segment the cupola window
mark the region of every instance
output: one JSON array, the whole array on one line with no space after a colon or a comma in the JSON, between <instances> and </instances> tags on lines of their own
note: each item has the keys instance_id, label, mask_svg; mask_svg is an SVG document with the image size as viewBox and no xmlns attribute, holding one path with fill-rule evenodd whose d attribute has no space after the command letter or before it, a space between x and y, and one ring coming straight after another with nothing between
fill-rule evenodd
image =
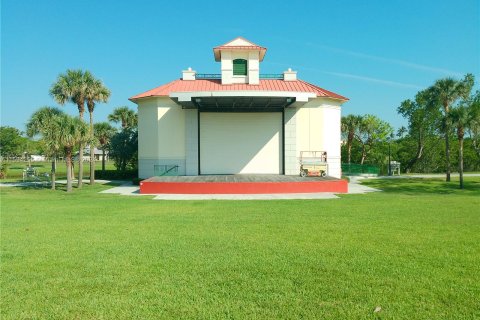
<instances>
[{"instance_id":1,"label":"cupola window","mask_svg":"<svg viewBox=\"0 0 480 320\"><path fill-rule=\"evenodd\" d=\"M247 60L243 59L237 59L233 60L233 75L236 76L246 76L247 74Z\"/></svg>"}]
</instances>

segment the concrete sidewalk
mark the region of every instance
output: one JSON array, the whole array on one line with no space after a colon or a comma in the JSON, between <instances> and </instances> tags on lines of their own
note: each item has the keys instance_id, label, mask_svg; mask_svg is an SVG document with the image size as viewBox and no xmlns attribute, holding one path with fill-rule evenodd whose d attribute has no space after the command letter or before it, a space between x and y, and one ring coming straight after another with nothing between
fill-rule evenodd
<instances>
[{"instance_id":1,"label":"concrete sidewalk","mask_svg":"<svg viewBox=\"0 0 480 320\"><path fill-rule=\"evenodd\" d=\"M282 194L275 194L166 194L156 195L153 200L285 200L308 199L335 199L340 198L332 193L304 193Z\"/></svg>"},{"instance_id":2,"label":"concrete sidewalk","mask_svg":"<svg viewBox=\"0 0 480 320\"><path fill-rule=\"evenodd\" d=\"M381 191L381 190L366 186L361 184L360 181L366 179L372 179L370 178L352 176L348 185L348 194L363 194L371 192L376 192Z\"/></svg>"},{"instance_id":3,"label":"concrete sidewalk","mask_svg":"<svg viewBox=\"0 0 480 320\"><path fill-rule=\"evenodd\" d=\"M48 181L27 181L25 182L6 182L0 183L0 187L26 187L45 186L49 186L52 184ZM111 182L113 181L107 180L95 180L95 183L102 184L106 184ZM55 183L58 184L66 184L67 182L66 180L62 179L60 180L56 180ZM82 180L84 184L89 184L90 180L88 179L84 179ZM76 186L78 182L78 180L74 179L76 180L72 180L72 185Z\"/></svg>"}]
</instances>

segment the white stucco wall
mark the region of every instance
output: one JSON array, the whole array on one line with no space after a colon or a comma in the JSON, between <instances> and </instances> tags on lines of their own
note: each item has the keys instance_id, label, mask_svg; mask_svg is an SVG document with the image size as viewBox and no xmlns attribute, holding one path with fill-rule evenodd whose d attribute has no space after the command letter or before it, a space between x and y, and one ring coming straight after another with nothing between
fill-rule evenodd
<instances>
[{"instance_id":1,"label":"white stucco wall","mask_svg":"<svg viewBox=\"0 0 480 320\"><path fill-rule=\"evenodd\" d=\"M233 70L233 62L232 55L231 51L222 51L221 58L221 75L222 79L221 80L222 84L232 84Z\"/></svg>"},{"instance_id":2,"label":"white stucco wall","mask_svg":"<svg viewBox=\"0 0 480 320\"><path fill-rule=\"evenodd\" d=\"M221 64L222 84L246 83L253 84L259 84L259 51L233 50L222 50L221 59ZM233 59L243 59L247 60L247 76L233 76Z\"/></svg>"},{"instance_id":3,"label":"white stucco wall","mask_svg":"<svg viewBox=\"0 0 480 320\"><path fill-rule=\"evenodd\" d=\"M300 157L300 151L326 151L329 168L328 175L337 178L341 178L341 161L340 157L341 153L340 149L341 145L340 124L341 119L340 102L335 100L322 98L316 98L297 108L296 116L297 126L297 157Z\"/></svg>"},{"instance_id":4,"label":"white stucco wall","mask_svg":"<svg viewBox=\"0 0 480 320\"><path fill-rule=\"evenodd\" d=\"M138 118L139 136L138 140L139 154L139 178L147 178L155 175L154 170L154 165L179 165L178 174L185 175L185 111L168 97L157 97L159 98L146 99L138 101Z\"/></svg>"},{"instance_id":5,"label":"white stucco wall","mask_svg":"<svg viewBox=\"0 0 480 320\"><path fill-rule=\"evenodd\" d=\"M248 54L248 83L256 85L259 84L259 65L260 67L259 58L259 52L257 51L250 51Z\"/></svg>"}]
</instances>

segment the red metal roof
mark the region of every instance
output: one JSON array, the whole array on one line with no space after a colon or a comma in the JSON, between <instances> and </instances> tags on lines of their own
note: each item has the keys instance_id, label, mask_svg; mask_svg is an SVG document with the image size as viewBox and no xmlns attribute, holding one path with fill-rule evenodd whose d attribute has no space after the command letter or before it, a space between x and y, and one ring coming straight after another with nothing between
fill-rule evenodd
<instances>
[{"instance_id":1,"label":"red metal roof","mask_svg":"<svg viewBox=\"0 0 480 320\"><path fill-rule=\"evenodd\" d=\"M301 80L289 81L269 79L261 79L259 85L241 84L222 85L220 79L210 79L188 80L177 79L171 82L140 94L134 96L129 99L133 101L138 99L150 97L163 96L169 96L170 93L174 92L223 91L278 91L297 92L314 93L318 97L325 97L347 101L349 99L345 97L319 87Z\"/></svg>"},{"instance_id":2,"label":"red metal roof","mask_svg":"<svg viewBox=\"0 0 480 320\"><path fill-rule=\"evenodd\" d=\"M259 52L259 61L263 61L265 55L267 50L266 48L258 45L242 37L238 37L222 45L213 48L215 60L217 62L221 60L221 51L224 50L258 50ZM230 44L237 40L243 40L243 42L248 44L244 44L230 45Z\"/></svg>"},{"instance_id":3,"label":"red metal roof","mask_svg":"<svg viewBox=\"0 0 480 320\"><path fill-rule=\"evenodd\" d=\"M238 37L222 45L213 48L216 49L227 49L231 48L238 49L244 49L242 48L249 49L262 49L266 50L266 48L258 45L242 37ZM240 39L250 44L251 45L232 45L234 46L229 45L229 44L238 39Z\"/></svg>"},{"instance_id":4,"label":"red metal roof","mask_svg":"<svg viewBox=\"0 0 480 320\"><path fill-rule=\"evenodd\" d=\"M221 45L223 46L218 46L213 49L223 49L227 50L229 49L233 49L238 50L236 49L245 50L268 50L264 47L262 47L257 45L253 46L254 45L244 46L225 46Z\"/></svg>"}]
</instances>

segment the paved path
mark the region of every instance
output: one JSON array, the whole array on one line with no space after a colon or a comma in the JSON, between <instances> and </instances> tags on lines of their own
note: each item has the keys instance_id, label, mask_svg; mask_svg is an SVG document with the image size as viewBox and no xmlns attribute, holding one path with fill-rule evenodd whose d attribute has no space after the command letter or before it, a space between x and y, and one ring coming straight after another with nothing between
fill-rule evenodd
<instances>
[{"instance_id":1,"label":"paved path","mask_svg":"<svg viewBox=\"0 0 480 320\"><path fill-rule=\"evenodd\" d=\"M116 187L99 192L101 193L118 194L132 196L140 196L139 190L139 186L135 186L130 182L126 182Z\"/></svg>"},{"instance_id":2,"label":"paved path","mask_svg":"<svg viewBox=\"0 0 480 320\"><path fill-rule=\"evenodd\" d=\"M42 181L28 181L24 182L6 182L0 183L0 187L29 187L34 186L32 187L39 186L47 186L51 185L51 183L47 181L48 182ZM102 184L106 184L111 182L113 181L107 180L95 180L95 183ZM65 184L68 182L65 180L56 180L56 184ZM82 180L84 184L89 184L90 180L88 179L84 179ZM78 182L78 180L73 180L71 185L76 185Z\"/></svg>"},{"instance_id":3,"label":"paved path","mask_svg":"<svg viewBox=\"0 0 480 320\"><path fill-rule=\"evenodd\" d=\"M363 194L371 192L376 192L381 191L381 190L370 187L360 184L360 181L364 179L369 179L371 178L358 177L352 176L348 185L348 194Z\"/></svg>"},{"instance_id":4,"label":"paved path","mask_svg":"<svg viewBox=\"0 0 480 320\"><path fill-rule=\"evenodd\" d=\"M294 193L290 194L166 194L156 195L153 200L283 200L306 199L335 199L339 197L332 193Z\"/></svg>"},{"instance_id":5,"label":"paved path","mask_svg":"<svg viewBox=\"0 0 480 320\"><path fill-rule=\"evenodd\" d=\"M4 183L0 183L0 187L33 187L37 186L41 187L42 185L46 185L42 182L2 182Z\"/></svg>"}]
</instances>

